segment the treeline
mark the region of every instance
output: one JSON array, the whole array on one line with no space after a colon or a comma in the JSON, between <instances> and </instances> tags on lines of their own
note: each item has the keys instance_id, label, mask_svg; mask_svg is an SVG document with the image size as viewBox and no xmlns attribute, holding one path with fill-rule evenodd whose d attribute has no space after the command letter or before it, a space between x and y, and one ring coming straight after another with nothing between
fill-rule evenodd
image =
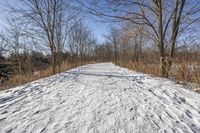
<instances>
[{"instance_id":1,"label":"treeline","mask_svg":"<svg viewBox=\"0 0 200 133\"><path fill-rule=\"evenodd\" d=\"M96 39L93 35L92 32L88 26L84 24L84 19L80 14L80 10L73 7L74 2L70 0L22 0L16 2L16 5L12 5L4 3L5 13L6 19L4 30L1 31L0 38L0 78L1 84L0 89L8 88L12 86L16 86L30 81L57 73L85 63L94 60L94 50L97 43ZM38 75L34 75L34 73L41 73Z\"/></svg>"},{"instance_id":2,"label":"treeline","mask_svg":"<svg viewBox=\"0 0 200 133\"><path fill-rule=\"evenodd\" d=\"M109 33L106 37L105 43L99 46L95 50L96 56L102 61L113 61L118 65L132 69L139 72L151 74L158 76L163 76L161 72L160 58L160 54L156 46L151 43L151 39L145 35L145 31L141 32L142 28L138 31L137 27L131 27L133 28L128 30L123 28L111 28ZM199 37L195 35L192 33L194 36L191 38L184 38L184 41L180 41L176 46L174 50L174 54L173 63L168 71L167 76L171 78L176 79L179 83L179 81L183 81L183 83L189 82L196 83L200 84L200 43L198 38ZM170 47L166 47L166 51L170 51ZM166 60L165 65L169 65ZM129 33L133 30L134 32Z\"/></svg>"},{"instance_id":3,"label":"treeline","mask_svg":"<svg viewBox=\"0 0 200 133\"><path fill-rule=\"evenodd\" d=\"M200 83L200 41L199 37L200 13L200 0L142 0L124 0L112 1L108 0L98 1L85 0L83 1L77 0L78 2L77 7L82 9L83 12L97 17L99 21L106 23L112 23L109 33L105 37L106 39L104 44L97 49L97 53L101 60L112 60L117 64L140 72L152 74L158 76L174 78L178 80L190 82Z\"/></svg>"},{"instance_id":4,"label":"treeline","mask_svg":"<svg viewBox=\"0 0 200 133\"><path fill-rule=\"evenodd\" d=\"M30 52L26 51L22 51L17 55L13 53L11 53L5 57L5 56L1 55L0 58L0 90L4 90L5 89L23 84L38 79L53 75L54 74L52 70L52 64L51 60L52 58L50 54L44 54L41 52L32 51ZM62 62L59 66L59 62L56 62L56 73L62 72L67 70L87 63L91 63L97 61L95 57L92 55L83 54L82 56L68 52L62 52L61 54Z\"/></svg>"},{"instance_id":5,"label":"treeline","mask_svg":"<svg viewBox=\"0 0 200 133\"><path fill-rule=\"evenodd\" d=\"M127 30L127 29L123 27L124 28L111 28L108 35L105 36L105 42L101 45L97 46L95 49L95 55L97 55L99 59L106 61L112 61L121 62L125 63L130 61L135 62L140 62L140 61L144 62L148 64L149 63L159 64L160 62L159 52L157 49L157 47L152 41L146 34L144 29L143 28L133 27ZM200 56L200 44L198 36L199 35L194 32L192 32L190 37L192 38L184 38L184 40L179 42L176 46L174 50L174 57L173 59L174 63L178 63L191 62L200 64L200 58L196 58ZM171 50L169 49L171 48L166 46L166 51L167 51Z\"/></svg>"},{"instance_id":6,"label":"treeline","mask_svg":"<svg viewBox=\"0 0 200 133\"><path fill-rule=\"evenodd\" d=\"M117 40L124 45L120 45L124 55L128 53L132 50L134 50L134 60L139 60L141 53L141 48L145 48L148 53L153 53L154 58L149 59L159 62L160 70L160 75L163 77L169 77L174 61L176 57L176 51L178 51L180 47L184 46L185 44L189 47L195 43L199 46L199 42L198 35L199 37L200 11L200 0L140 0L119 0L115 1L105 0L101 1L89 0L85 0L83 1L77 0L79 4L76 6L80 8L82 7L82 11L93 16L98 16L99 20L105 22L109 22L113 23L116 27L122 27L123 31L119 33L117 28L111 29L110 33L111 34L107 37L109 41L112 41L114 49L115 57L115 61L117 58L117 51L119 51L117 47ZM131 41L134 46L127 50L125 47L130 47L126 45ZM115 36L121 36L119 41L117 37ZM144 58L148 58L146 52ZM124 57L125 61L128 58ZM118 26L115 25L119 24Z\"/></svg>"},{"instance_id":7,"label":"treeline","mask_svg":"<svg viewBox=\"0 0 200 133\"><path fill-rule=\"evenodd\" d=\"M14 6L7 5L7 9L9 13L7 16L7 23L5 29L0 36L1 45L1 49L0 54L7 56L11 56L11 53L14 54L19 66L21 57L24 53L29 54L33 51L38 51L44 55L50 55L48 59L52 66L52 70L54 74L57 72L56 67L60 68L60 66L64 59L63 57L63 53L70 52L72 56L87 56L91 54L95 44L96 44L96 40L88 26L84 25L82 16L78 15L80 11L72 7L74 3L69 0L42 0L44 1L36 0L21 0Z\"/></svg>"}]
</instances>

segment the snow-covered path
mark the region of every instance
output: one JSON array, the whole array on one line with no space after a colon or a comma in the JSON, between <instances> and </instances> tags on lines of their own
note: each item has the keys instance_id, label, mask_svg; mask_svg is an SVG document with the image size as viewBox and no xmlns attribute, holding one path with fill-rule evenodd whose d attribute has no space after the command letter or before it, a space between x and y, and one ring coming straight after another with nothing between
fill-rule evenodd
<instances>
[{"instance_id":1,"label":"snow-covered path","mask_svg":"<svg viewBox=\"0 0 200 133\"><path fill-rule=\"evenodd\" d=\"M82 66L64 73L40 80L6 91L0 92L0 133L9 132L19 133L24 132L32 132L36 133L43 132L52 133L56 132L71 133L96 133L94 132L102 133L106 132L117 133L154 133L158 132L162 133L183 133L200 133L200 95L189 91L174 83L166 79L157 78L127 70L114 65L111 63L101 63Z\"/></svg>"}]
</instances>

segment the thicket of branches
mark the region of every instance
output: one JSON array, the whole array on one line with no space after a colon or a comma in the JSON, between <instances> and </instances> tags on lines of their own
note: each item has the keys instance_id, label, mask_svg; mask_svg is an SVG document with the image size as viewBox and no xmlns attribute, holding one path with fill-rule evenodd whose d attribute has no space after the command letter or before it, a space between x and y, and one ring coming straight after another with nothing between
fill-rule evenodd
<instances>
[{"instance_id":1,"label":"thicket of branches","mask_svg":"<svg viewBox=\"0 0 200 133\"><path fill-rule=\"evenodd\" d=\"M98 16L100 21L116 23L119 23L129 30L126 31L127 35L124 34L121 41L125 41L127 37L135 36L131 38L135 40L135 57L137 61L138 56L141 52L141 48L145 43L152 46L149 47L154 48L154 51L158 53L160 65L160 72L163 77L168 77L170 72L173 61L175 57L175 52L178 46L188 34L193 34L193 32L199 33L200 7L200 0L137 0L85 0L85 1L77 0L79 4L78 8L82 7L81 10L83 12L94 16ZM116 48L116 31L114 34L112 29L111 31L111 36L108 38L113 40L112 41ZM149 42L142 42L143 38L147 38ZM115 59L117 53L115 48ZM140 38L137 37L140 36Z\"/></svg>"},{"instance_id":2,"label":"thicket of branches","mask_svg":"<svg viewBox=\"0 0 200 133\"><path fill-rule=\"evenodd\" d=\"M10 4L8 3L4 5L6 17L7 20L4 28L1 32L0 37L0 79L2 83L13 75L24 75L38 71L43 70L51 66L52 70L52 74L54 74L61 71L62 64L66 62L78 64L78 62L83 62L93 58L92 57L94 54L94 47L96 44L96 40L88 26L87 27L84 23L83 17L79 15L80 11L74 8L73 9L74 2L70 0L21 0L16 2L16 5Z\"/></svg>"},{"instance_id":3,"label":"thicket of branches","mask_svg":"<svg viewBox=\"0 0 200 133\"><path fill-rule=\"evenodd\" d=\"M113 27L108 29L110 30L109 34L105 36L105 43L102 45L97 47L96 52L99 58L104 61L112 60L117 64L138 71L164 77L172 77L181 80L192 82L200 83L200 59L199 61L200 53L199 27L200 21L200 1L196 0L191 1L189 0L116 0L84 0L86 1L77 0L78 4L77 6L81 11L83 13L91 16L95 16L96 20L101 22L113 24Z\"/></svg>"}]
</instances>

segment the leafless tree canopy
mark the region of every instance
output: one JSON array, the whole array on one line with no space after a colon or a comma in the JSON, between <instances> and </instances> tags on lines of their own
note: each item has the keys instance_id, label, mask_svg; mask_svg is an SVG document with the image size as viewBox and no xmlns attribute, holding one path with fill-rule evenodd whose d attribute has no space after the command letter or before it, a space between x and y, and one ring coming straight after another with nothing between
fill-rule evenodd
<instances>
[{"instance_id":1,"label":"leafless tree canopy","mask_svg":"<svg viewBox=\"0 0 200 133\"><path fill-rule=\"evenodd\" d=\"M62 65L71 63L77 65L91 60L96 62L105 61L111 61L117 64L124 64L123 66L132 68L137 70L165 77L182 77L183 80L199 82L199 72L192 69L192 75L187 73L185 65L182 70L174 72L174 66L186 62L200 65L200 59L195 57L200 56L200 40L199 36L200 30L200 0L17 0L16 4L8 4L2 5L6 8L5 23L0 34L0 78L8 73L15 73L12 75L25 75L28 73L32 73L46 69L49 67L52 69L52 75L63 70ZM98 38L93 33L96 27L92 27L90 24L97 26L96 22L104 24L107 33L103 34L104 40L99 42ZM152 68L147 72L148 68ZM151 70L155 72L148 72Z\"/></svg>"},{"instance_id":2,"label":"leafless tree canopy","mask_svg":"<svg viewBox=\"0 0 200 133\"><path fill-rule=\"evenodd\" d=\"M200 20L200 1L196 0L192 1L188 0L165 0L167 1L161 0L98 0L100 1L92 0L94 1L89 0L83 1L77 0L80 6L85 7L80 10L86 13L97 16L99 16L102 21L113 22L124 22L129 21L132 25L136 25L144 26L145 28L146 35L156 44L160 54L161 72L164 77L168 77L168 72L170 69L174 55L174 51L177 41L189 28L190 30L192 23L193 25Z\"/></svg>"}]
</instances>

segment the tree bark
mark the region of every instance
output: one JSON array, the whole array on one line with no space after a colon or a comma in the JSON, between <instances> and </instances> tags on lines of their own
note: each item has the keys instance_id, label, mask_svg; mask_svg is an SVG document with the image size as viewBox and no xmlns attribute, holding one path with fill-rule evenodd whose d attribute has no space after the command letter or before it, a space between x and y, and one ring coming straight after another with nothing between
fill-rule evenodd
<instances>
[{"instance_id":1,"label":"tree bark","mask_svg":"<svg viewBox=\"0 0 200 133\"><path fill-rule=\"evenodd\" d=\"M114 38L113 42L114 40L113 44L114 42L114 60L116 64L117 60L117 43L115 35L114 34L113 40Z\"/></svg>"},{"instance_id":2,"label":"tree bark","mask_svg":"<svg viewBox=\"0 0 200 133\"><path fill-rule=\"evenodd\" d=\"M52 70L53 74L56 74L56 53L54 51L52 54Z\"/></svg>"},{"instance_id":3,"label":"tree bark","mask_svg":"<svg viewBox=\"0 0 200 133\"><path fill-rule=\"evenodd\" d=\"M164 44L163 29L163 23L162 8L162 1L160 0L158 0L156 4L158 15L158 28L159 38L159 42L158 47L159 45L160 59L160 63L161 75L162 77L166 77L167 76L166 73L166 64L165 53Z\"/></svg>"},{"instance_id":4,"label":"tree bark","mask_svg":"<svg viewBox=\"0 0 200 133\"><path fill-rule=\"evenodd\" d=\"M171 69L171 66L173 62L173 60L175 48L176 43L179 30L179 27L182 14L183 9L185 4L185 0L181 0L180 10L179 8L178 10L179 4L179 0L176 0L176 4L174 16L172 31L171 44L170 50L169 52L169 56L167 62L167 74L168 76Z\"/></svg>"}]
</instances>

